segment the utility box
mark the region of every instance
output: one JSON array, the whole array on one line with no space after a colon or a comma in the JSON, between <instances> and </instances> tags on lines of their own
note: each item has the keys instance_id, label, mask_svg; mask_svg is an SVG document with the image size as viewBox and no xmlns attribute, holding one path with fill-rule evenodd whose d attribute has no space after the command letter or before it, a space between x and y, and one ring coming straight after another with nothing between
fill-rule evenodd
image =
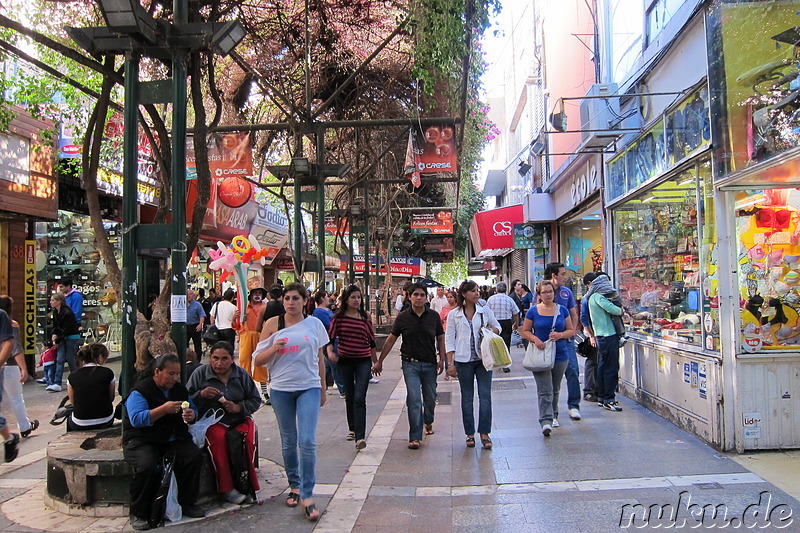
<instances>
[{"instance_id":1,"label":"utility box","mask_svg":"<svg viewBox=\"0 0 800 533\"><path fill-rule=\"evenodd\" d=\"M621 121L620 110L620 100L617 94L618 86L613 84L593 84L580 104L581 132L582 148L604 148L619 137L619 132L615 131Z\"/></svg>"}]
</instances>

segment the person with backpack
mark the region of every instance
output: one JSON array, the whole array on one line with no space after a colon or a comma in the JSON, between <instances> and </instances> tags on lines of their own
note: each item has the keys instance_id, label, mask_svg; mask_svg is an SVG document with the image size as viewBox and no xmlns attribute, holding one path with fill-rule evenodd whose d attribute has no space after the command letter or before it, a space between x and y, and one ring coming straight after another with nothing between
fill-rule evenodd
<instances>
[{"instance_id":1,"label":"person with backpack","mask_svg":"<svg viewBox=\"0 0 800 533\"><path fill-rule=\"evenodd\" d=\"M271 382L271 397L281 436L282 452L290 490L285 503L290 507L301 506L307 519L311 521L318 520L321 513L315 506L312 496L315 483L316 445L315 439L320 408L325 404L327 396L324 392L325 386L325 369L322 349L330 341L321 321L313 317L305 317L304 310L309 296L302 283L290 283L285 288L283 295L284 314L270 319L262 327L261 340L253 353L255 365L268 365Z\"/></svg>"},{"instance_id":2,"label":"person with backpack","mask_svg":"<svg viewBox=\"0 0 800 533\"><path fill-rule=\"evenodd\" d=\"M252 415L261 407L261 399L255 383L243 369L234 363L233 347L228 341L219 341L211 347L208 363L198 368L188 381L187 388L192 399L198 407L198 413L202 416L210 410L222 409L224 414L221 420L208 428L205 437L216 475L217 490L228 502L236 504L253 503L255 493L260 489L255 469L256 437L257 430ZM228 434L231 430L240 433L244 438L245 453L230 448ZM243 459L245 464L238 463Z\"/></svg>"}]
</instances>

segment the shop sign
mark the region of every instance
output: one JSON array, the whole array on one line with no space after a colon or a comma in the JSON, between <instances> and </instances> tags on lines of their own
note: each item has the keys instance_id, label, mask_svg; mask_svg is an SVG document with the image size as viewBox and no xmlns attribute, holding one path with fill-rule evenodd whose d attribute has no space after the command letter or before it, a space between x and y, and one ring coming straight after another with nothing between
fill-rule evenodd
<instances>
[{"instance_id":1,"label":"shop sign","mask_svg":"<svg viewBox=\"0 0 800 533\"><path fill-rule=\"evenodd\" d=\"M455 131L454 126L446 125L436 125L426 126L423 131L418 125L410 128L405 164L405 175L411 180L415 187L419 187L421 183L420 175L425 174L452 173L457 172L457 155L455 147Z\"/></svg>"},{"instance_id":2,"label":"shop sign","mask_svg":"<svg viewBox=\"0 0 800 533\"><path fill-rule=\"evenodd\" d=\"M344 236L349 235L349 224L347 218L332 216L324 216L324 224L325 236Z\"/></svg>"},{"instance_id":3,"label":"shop sign","mask_svg":"<svg viewBox=\"0 0 800 533\"><path fill-rule=\"evenodd\" d=\"M244 177L253 175L253 158L250 134L246 132L234 132L230 133L208 133L207 138L208 162L212 178L222 178L234 176ZM187 180L197 179L196 160L192 136L187 136L186 143Z\"/></svg>"},{"instance_id":4,"label":"shop sign","mask_svg":"<svg viewBox=\"0 0 800 533\"><path fill-rule=\"evenodd\" d=\"M595 162L587 164L579 176L573 177L570 187L570 194L571 202L573 207L578 205L588 198L589 196L600 188L600 178L598 166Z\"/></svg>"},{"instance_id":5,"label":"shop sign","mask_svg":"<svg viewBox=\"0 0 800 533\"><path fill-rule=\"evenodd\" d=\"M104 131L104 137L110 142L112 149L117 149L122 144L124 133L124 117L123 113L119 111L115 111L106 123Z\"/></svg>"},{"instance_id":6,"label":"shop sign","mask_svg":"<svg viewBox=\"0 0 800 533\"><path fill-rule=\"evenodd\" d=\"M412 234L419 235L452 235L454 231L453 222L453 215L451 210L440 210L436 212L424 213L414 213L411 215L410 228Z\"/></svg>"},{"instance_id":7,"label":"shop sign","mask_svg":"<svg viewBox=\"0 0 800 533\"><path fill-rule=\"evenodd\" d=\"M523 224L523 204L516 205L489 210L476 213L470 228L470 236L476 249L476 253L488 249L509 249L514 248L514 224Z\"/></svg>"},{"instance_id":8,"label":"shop sign","mask_svg":"<svg viewBox=\"0 0 800 533\"><path fill-rule=\"evenodd\" d=\"M61 159L67 159L80 158L82 153L82 145L78 144L75 144L73 139L69 137L63 137L59 137L59 152L58 157Z\"/></svg>"},{"instance_id":9,"label":"shop sign","mask_svg":"<svg viewBox=\"0 0 800 533\"><path fill-rule=\"evenodd\" d=\"M25 247L24 288L24 316L22 342L25 355L36 355L36 333L37 321L36 304L37 282L37 271L35 262L36 252L36 241L32 240L25 240Z\"/></svg>"},{"instance_id":10,"label":"shop sign","mask_svg":"<svg viewBox=\"0 0 800 533\"><path fill-rule=\"evenodd\" d=\"M514 225L514 249L546 248L545 242L547 231L546 225L529 222L527 223Z\"/></svg>"},{"instance_id":11,"label":"shop sign","mask_svg":"<svg viewBox=\"0 0 800 533\"><path fill-rule=\"evenodd\" d=\"M424 276L426 272L426 263L419 258L409 257L390 257L390 266L392 275L403 276ZM375 256L370 255L369 259L370 265L370 273L384 274L388 273L384 256L378 256L376 264ZM365 272L366 261L363 255L353 255L353 266L355 272ZM346 272L349 266L349 259L347 255L340 256L340 271Z\"/></svg>"},{"instance_id":12,"label":"shop sign","mask_svg":"<svg viewBox=\"0 0 800 533\"><path fill-rule=\"evenodd\" d=\"M275 262L275 266L277 270L290 271L294 270L294 262L293 258L289 257L280 257Z\"/></svg>"},{"instance_id":13,"label":"shop sign","mask_svg":"<svg viewBox=\"0 0 800 533\"><path fill-rule=\"evenodd\" d=\"M123 193L123 179L121 175L102 168L98 168L97 175L97 186L99 191L111 196L122 197ZM137 185L137 201L144 204L157 205L161 190L157 183L153 183L152 180L143 181L140 179Z\"/></svg>"},{"instance_id":14,"label":"shop sign","mask_svg":"<svg viewBox=\"0 0 800 533\"><path fill-rule=\"evenodd\" d=\"M278 208L269 204L258 205L257 213L250 230L250 234L254 236L261 247L269 249L265 258L267 264L271 264L282 248L284 248L288 240L288 219Z\"/></svg>"},{"instance_id":15,"label":"shop sign","mask_svg":"<svg viewBox=\"0 0 800 533\"><path fill-rule=\"evenodd\" d=\"M453 237L430 237L425 240L425 247L426 251L438 253L454 252L454 242Z\"/></svg>"}]
</instances>

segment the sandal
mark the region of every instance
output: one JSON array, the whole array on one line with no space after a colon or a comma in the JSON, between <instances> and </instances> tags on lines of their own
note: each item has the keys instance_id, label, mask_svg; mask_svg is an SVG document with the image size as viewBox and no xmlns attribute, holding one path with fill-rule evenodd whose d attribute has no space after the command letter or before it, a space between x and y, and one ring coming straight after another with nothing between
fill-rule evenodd
<instances>
[{"instance_id":1,"label":"sandal","mask_svg":"<svg viewBox=\"0 0 800 533\"><path fill-rule=\"evenodd\" d=\"M346 439L348 441L354 441L355 439L355 433L353 432L349 432Z\"/></svg>"},{"instance_id":2,"label":"sandal","mask_svg":"<svg viewBox=\"0 0 800 533\"><path fill-rule=\"evenodd\" d=\"M286 500L286 505L289 507L295 507L299 504L300 498L300 497L299 493L290 492Z\"/></svg>"},{"instance_id":3,"label":"sandal","mask_svg":"<svg viewBox=\"0 0 800 533\"><path fill-rule=\"evenodd\" d=\"M420 441L415 441L417 440L413 441L410 441L408 444L408 448L411 449L415 450L420 448Z\"/></svg>"},{"instance_id":4,"label":"sandal","mask_svg":"<svg viewBox=\"0 0 800 533\"><path fill-rule=\"evenodd\" d=\"M486 436L481 436L481 440L482 446L485 449L491 449L493 445L492 441L488 435Z\"/></svg>"},{"instance_id":5,"label":"sandal","mask_svg":"<svg viewBox=\"0 0 800 533\"><path fill-rule=\"evenodd\" d=\"M317 521L320 517L320 513L316 507L313 503L303 507L304 514L308 520L313 521Z\"/></svg>"},{"instance_id":6,"label":"sandal","mask_svg":"<svg viewBox=\"0 0 800 533\"><path fill-rule=\"evenodd\" d=\"M425 424L425 428L424 431L425 435L433 435L434 433L434 431L432 427L432 424Z\"/></svg>"},{"instance_id":7,"label":"sandal","mask_svg":"<svg viewBox=\"0 0 800 533\"><path fill-rule=\"evenodd\" d=\"M475 437L473 436L467 436L466 441L466 446L469 448L474 448L476 444Z\"/></svg>"}]
</instances>

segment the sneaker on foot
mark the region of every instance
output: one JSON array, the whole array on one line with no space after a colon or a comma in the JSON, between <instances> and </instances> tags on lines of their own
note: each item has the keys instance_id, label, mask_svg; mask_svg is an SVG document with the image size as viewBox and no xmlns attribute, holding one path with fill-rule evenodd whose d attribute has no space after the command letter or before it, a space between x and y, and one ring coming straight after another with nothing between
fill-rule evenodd
<instances>
[{"instance_id":1,"label":"sneaker on foot","mask_svg":"<svg viewBox=\"0 0 800 533\"><path fill-rule=\"evenodd\" d=\"M590 393L586 393L585 395L584 393L584 400L588 402L597 402L598 400L597 396L594 394Z\"/></svg>"},{"instance_id":2,"label":"sneaker on foot","mask_svg":"<svg viewBox=\"0 0 800 533\"><path fill-rule=\"evenodd\" d=\"M346 399L346 394L342 392L342 393L339 394L340 398L345 399Z\"/></svg>"},{"instance_id":3,"label":"sneaker on foot","mask_svg":"<svg viewBox=\"0 0 800 533\"><path fill-rule=\"evenodd\" d=\"M608 410L616 412L620 412L623 410L622 408L617 401L614 401L610 402L605 402L603 405L604 408Z\"/></svg>"},{"instance_id":4,"label":"sneaker on foot","mask_svg":"<svg viewBox=\"0 0 800 533\"><path fill-rule=\"evenodd\" d=\"M45 390L51 392L61 392L62 389L60 385L56 384L52 384L52 385L47 386Z\"/></svg>"},{"instance_id":5,"label":"sneaker on foot","mask_svg":"<svg viewBox=\"0 0 800 533\"><path fill-rule=\"evenodd\" d=\"M39 428L39 421L37 420L32 420L31 422L30 420L30 425L28 430L22 431L20 433L21 437L25 438L29 436L31 432Z\"/></svg>"},{"instance_id":6,"label":"sneaker on foot","mask_svg":"<svg viewBox=\"0 0 800 533\"><path fill-rule=\"evenodd\" d=\"M552 428L555 428L560 427L560 424L557 419L553 419L552 426Z\"/></svg>"},{"instance_id":7,"label":"sneaker on foot","mask_svg":"<svg viewBox=\"0 0 800 533\"><path fill-rule=\"evenodd\" d=\"M361 440L356 441L355 445L356 449L360 450L365 448L366 446L366 441L363 439L359 439Z\"/></svg>"},{"instance_id":8,"label":"sneaker on foot","mask_svg":"<svg viewBox=\"0 0 800 533\"><path fill-rule=\"evenodd\" d=\"M226 500L231 503L236 504L241 504L246 500L247 496L233 489L224 494Z\"/></svg>"},{"instance_id":9,"label":"sneaker on foot","mask_svg":"<svg viewBox=\"0 0 800 533\"><path fill-rule=\"evenodd\" d=\"M569 408L569 416L574 420L579 420L581 419L581 415L579 409L575 408L571 408L570 410Z\"/></svg>"},{"instance_id":10,"label":"sneaker on foot","mask_svg":"<svg viewBox=\"0 0 800 533\"><path fill-rule=\"evenodd\" d=\"M374 377L369 380L369 383L375 384L380 383L380 380L378 378L374 378Z\"/></svg>"},{"instance_id":11,"label":"sneaker on foot","mask_svg":"<svg viewBox=\"0 0 800 533\"><path fill-rule=\"evenodd\" d=\"M38 379L37 378L36 383L43 384L47 385L47 379L43 377L43 378Z\"/></svg>"},{"instance_id":12,"label":"sneaker on foot","mask_svg":"<svg viewBox=\"0 0 800 533\"><path fill-rule=\"evenodd\" d=\"M542 432L545 437L550 436L552 430L552 426L549 424L544 424L546 425L542 426Z\"/></svg>"},{"instance_id":13,"label":"sneaker on foot","mask_svg":"<svg viewBox=\"0 0 800 533\"><path fill-rule=\"evenodd\" d=\"M5 463L9 463L13 461L17 458L19 451L18 445L20 438L18 434L12 433L10 438L4 443L4 457Z\"/></svg>"}]
</instances>

